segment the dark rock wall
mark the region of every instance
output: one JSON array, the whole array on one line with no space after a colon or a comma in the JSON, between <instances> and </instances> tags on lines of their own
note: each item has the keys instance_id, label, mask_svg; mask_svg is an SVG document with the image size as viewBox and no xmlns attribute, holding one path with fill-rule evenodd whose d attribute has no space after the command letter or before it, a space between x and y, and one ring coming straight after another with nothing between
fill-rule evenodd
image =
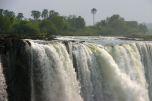
<instances>
[{"instance_id":1,"label":"dark rock wall","mask_svg":"<svg viewBox=\"0 0 152 101\"><path fill-rule=\"evenodd\" d=\"M1 42L4 44L1 44L1 53L3 68L3 72L5 76L7 86L8 100L9 101L30 101L31 99L31 94L30 71L30 56L31 58L30 50L30 46L29 42L21 40L12 39L8 39Z\"/></svg>"}]
</instances>

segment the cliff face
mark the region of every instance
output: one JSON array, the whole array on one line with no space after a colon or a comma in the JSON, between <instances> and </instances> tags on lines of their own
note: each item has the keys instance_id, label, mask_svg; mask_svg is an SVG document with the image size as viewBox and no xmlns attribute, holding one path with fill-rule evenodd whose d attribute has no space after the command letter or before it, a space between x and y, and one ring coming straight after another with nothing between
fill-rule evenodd
<instances>
[{"instance_id":1,"label":"cliff face","mask_svg":"<svg viewBox=\"0 0 152 101\"><path fill-rule=\"evenodd\" d=\"M12 39L9 39L5 40L1 40L0 43L0 52L2 65L0 67L0 101L30 101L31 97L30 98L31 93L30 88L30 67L29 69L30 63L30 44L28 44L28 42L21 40ZM6 80L6 84L5 82ZM7 88L6 86L7 84Z\"/></svg>"}]
</instances>

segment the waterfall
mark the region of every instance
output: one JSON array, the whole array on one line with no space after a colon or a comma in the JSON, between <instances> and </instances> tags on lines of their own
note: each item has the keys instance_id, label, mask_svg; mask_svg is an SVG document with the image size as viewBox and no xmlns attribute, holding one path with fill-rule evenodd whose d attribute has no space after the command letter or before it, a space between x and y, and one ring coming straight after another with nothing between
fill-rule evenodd
<instances>
[{"instance_id":1,"label":"waterfall","mask_svg":"<svg viewBox=\"0 0 152 101\"><path fill-rule=\"evenodd\" d=\"M101 44L100 42L96 43L86 42L62 41L64 40L56 41L48 41L32 40L28 40L29 46L25 45L21 52L20 52L18 48L17 52L25 54L19 57L20 59L25 58L24 56L28 55L28 56L25 63L29 63L30 64L25 66L31 69L25 72L29 72L30 76L30 83L29 81L30 89L30 101L152 101L152 42L126 42L114 44ZM17 65L19 62L13 60L13 63L16 62ZM16 58L20 54L15 54ZM9 61L9 66L13 65ZM8 57L7 60L12 61ZM23 52L24 49L27 52ZM21 64L18 66L20 68Z\"/></svg>"},{"instance_id":2,"label":"waterfall","mask_svg":"<svg viewBox=\"0 0 152 101\"><path fill-rule=\"evenodd\" d=\"M152 43L146 43L148 42L144 43L137 44L137 46L138 46L141 57L141 60L144 67L146 79L147 79L148 86L149 94L150 101L152 101L152 76L151 78L152 74Z\"/></svg>"},{"instance_id":3,"label":"waterfall","mask_svg":"<svg viewBox=\"0 0 152 101\"><path fill-rule=\"evenodd\" d=\"M78 71L79 79L82 85L81 87L82 89L82 95L85 100L83 101L149 101L148 94L147 85L146 80L144 76L144 69L142 64L141 61L139 52L135 44L119 46L121 45L106 47L100 45L90 44L84 45L79 44L81 45L75 46L78 48L74 49L74 54L77 59L77 67Z\"/></svg>"},{"instance_id":4,"label":"waterfall","mask_svg":"<svg viewBox=\"0 0 152 101\"><path fill-rule=\"evenodd\" d=\"M32 72L33 86L32 90L33 90L32 96L32 100L35 101L83 101L80 95L80 88L79 83L77 80L75 71L73 67L72 62L68 53L65 46L64 45L60 43L56 43L44 45L35 43L32 43Z\"/></svg>"},{"instance_id":5,"label":"waterfall","mask_svg":"<svg viewBox=\"0 0 152 101\"><path fill-rule=\"evenodd\" d=\"M8 98L6 91L7 86L6 83L5 78L3 72L2 62L1 59L1 54L0 57L0 101L8 101L7 96Z\"/></svg>"}]
</instances>

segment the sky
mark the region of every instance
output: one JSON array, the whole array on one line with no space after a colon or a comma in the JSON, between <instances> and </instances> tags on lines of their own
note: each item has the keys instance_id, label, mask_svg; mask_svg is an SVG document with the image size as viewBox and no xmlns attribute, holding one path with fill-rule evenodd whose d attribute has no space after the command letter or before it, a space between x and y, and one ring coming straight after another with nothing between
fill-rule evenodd
<instances>
[{"instance_id":1,"label":"sky","mask_svg":"<svg viewBox=\"0 0 152 101\"><path fill-rule=\"evenodd\" d=\"M91 25L93 21L92 20L91 8L96 8L97 10L97 12L95 16L96 22L102 20L107 18L105 17L109 17L113 15L114 14L118 14L123 17L125 18L125 20L133 21L137 21L141 23L152 23L152 0L0 0L0 8L5 9L12 10L16 12L16 13L23 12L25 17L32 17L29 15L31 15L30 11L33 10L37 10L41 11L45 8L49 10L54 10L58 12L62 15L68 16L69 15L75 15L84 17L87 24L87 25Z\"/></svg>"}]
</instances>

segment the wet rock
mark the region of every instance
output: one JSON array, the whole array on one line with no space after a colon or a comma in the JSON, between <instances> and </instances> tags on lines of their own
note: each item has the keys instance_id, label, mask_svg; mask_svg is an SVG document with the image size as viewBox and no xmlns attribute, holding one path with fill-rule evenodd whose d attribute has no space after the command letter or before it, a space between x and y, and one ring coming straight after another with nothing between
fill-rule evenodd
<instances>
[{"instance_id":1,"label":"wet rock","mask_svg":"<svg viewBox=\"0 0 152 101\"><path fill-rule=\"evenodd\" d=\"M5 80L6 78L7 91L8 97L8 101L30 101L31 99L31 91L30 74L30 60L31 56L30 51L30 42L26 42L22 40L16 39L7 39L3 41L4 45L4 49L0 49L4 51L0 53L2 54L2 60L4 72Z\"/></svg>"}]
</instances>

